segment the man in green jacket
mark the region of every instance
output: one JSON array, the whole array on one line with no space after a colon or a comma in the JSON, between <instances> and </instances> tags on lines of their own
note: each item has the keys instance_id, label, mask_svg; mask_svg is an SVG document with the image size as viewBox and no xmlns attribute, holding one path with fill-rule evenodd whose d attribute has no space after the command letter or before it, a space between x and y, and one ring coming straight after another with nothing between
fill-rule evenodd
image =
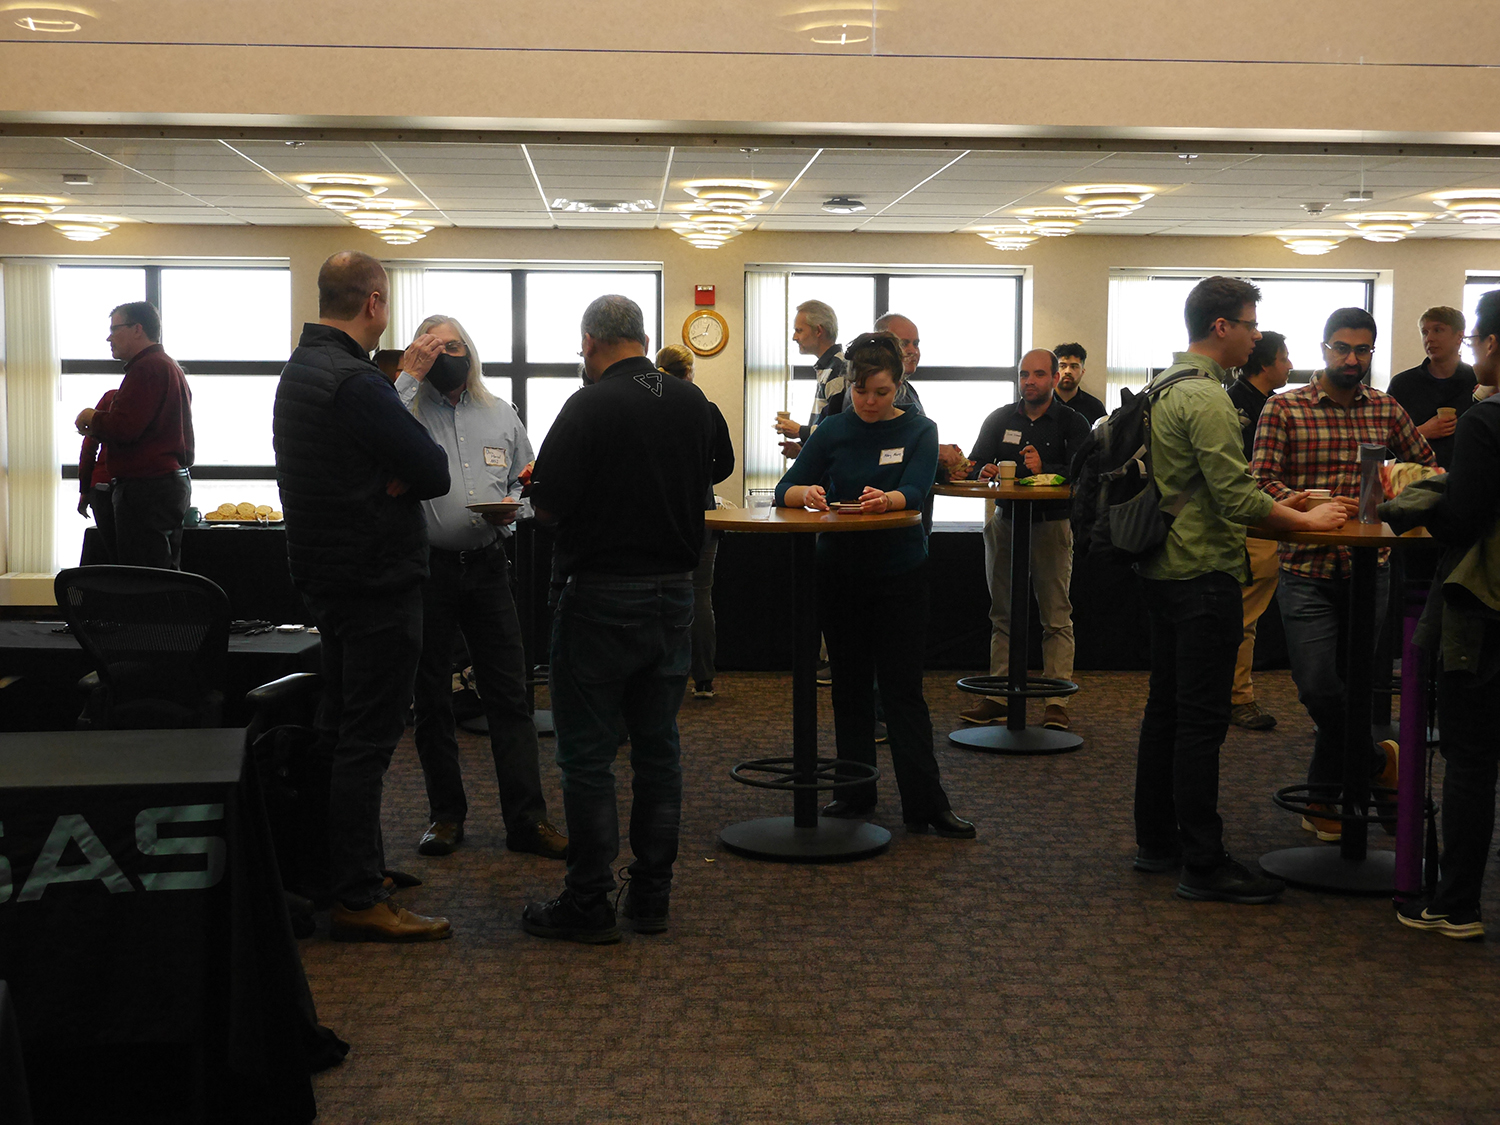
<instances>
[{"instance_id":1,"label":"man in green jacket","mask_svg":"<svg viewBox=\"0 0 1500 1125\"><path fill-rule=\"evenodd\" d=\"M1273 530L1332 530L1345 522L1342 507L1330 504L1304 512L1305 493L1277 503L1255 487L1245 458L1238 415L1223 387L1226 369L1242 366L1260 337L1255 320L1259 288L1239 279L1211 276L1191 291L1184 312L1190 344L1153 383L1196 369L1204 378L1189 378L1161 392L1151 410L1152 466L1165 513L1184 503L1160 549L1137 566L1151 623L1151 679L1139 737L1135 805L1138 850L1134 867L1145 872L1181 871L1178 896L1241 903L1270 903L1284 890L1281 881L1247 870L1226 853L1217 805L1219 751L1229 726L1231 688L1242 629L1241 588L1249 579L1245 548L1246 524Z\"/></svg>"}]
</instances>

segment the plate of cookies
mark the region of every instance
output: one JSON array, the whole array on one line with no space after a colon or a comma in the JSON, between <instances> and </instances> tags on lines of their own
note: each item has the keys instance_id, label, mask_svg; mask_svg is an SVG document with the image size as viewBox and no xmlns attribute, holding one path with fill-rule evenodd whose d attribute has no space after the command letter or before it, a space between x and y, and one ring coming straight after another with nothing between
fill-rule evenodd
<instances>
[{"instance_id":1,"label":"plate of cookies","mask_svg":"<svg viewBox=\"0 0 1500 1125\"><path fill-rule=\"evenodd\" d=\"M205 514L204 521L212 523L251 525L277 523L282 521L284 514L268 505L258 505L248 502L224 502L215 510Z\"/></svg>"}]
</instances>

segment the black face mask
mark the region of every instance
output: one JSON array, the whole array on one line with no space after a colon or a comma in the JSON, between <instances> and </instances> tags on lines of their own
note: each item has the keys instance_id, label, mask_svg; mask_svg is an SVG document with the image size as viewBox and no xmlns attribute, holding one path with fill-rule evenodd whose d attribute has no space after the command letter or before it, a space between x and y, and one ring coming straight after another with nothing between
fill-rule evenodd
<instances>
[{"instance_id":1,"label":"black face mask","mask_svg":"<svg viewBox=\"0 0 1500 1125\"><path fill-rule=\"evenodd\" d=\"M426 381L439 393L448 394L461 387L467 382L470 364L467 356L461 357L453 356L443 353L436 357L426 377Z\"/></svg>"}]
</instances>

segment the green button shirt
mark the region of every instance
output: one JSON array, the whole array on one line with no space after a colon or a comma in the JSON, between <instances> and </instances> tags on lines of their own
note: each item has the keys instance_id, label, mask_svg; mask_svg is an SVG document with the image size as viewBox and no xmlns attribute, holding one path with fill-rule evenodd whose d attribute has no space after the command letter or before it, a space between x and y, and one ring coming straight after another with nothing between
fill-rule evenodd
<instances>
[{"instance_id":1,"label":"green button shirt","mask_svg":"<svg viewBox=\"0 0 1500 1125\"><path fill-rule=\"evenodd\" d=\"M1186 370L1199 369L1212 379L1189 379L1168 389L1157 398L1151 415L1153 470L1165 510L1184 492L1198 488L1174 522L1162 550L1135 568L1143 577L1161 580L1184 580L1215 571L1225 572L1244 585L1250 578L1245 546L1245 525L1259 523L1270 514L1274 501L1256 487L1245 459L1239 415L1223 387L1224 371L1214 360L1191 352L1174 353L1174 365L1152 382L1158 382Z\"/></svg>"}]
</instances>

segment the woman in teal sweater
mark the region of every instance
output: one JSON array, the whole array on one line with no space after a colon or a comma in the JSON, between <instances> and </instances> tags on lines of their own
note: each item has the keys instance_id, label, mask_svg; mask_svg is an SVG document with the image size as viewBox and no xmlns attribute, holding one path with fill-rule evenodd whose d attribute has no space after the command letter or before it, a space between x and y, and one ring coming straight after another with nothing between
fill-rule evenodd
<instances>
[{"instance_id":1,"label":"woman in teal sweater","mask_svg":"<svg viewBox=\"0 0 1500 1125\"><path fill-rule=\"evenodd\" d=\"M927 547L922 527L818 536L817 592L819 621L829 652L838 759L875 765L874 688L878 676L904 822L913 833L931 830L946 837L973 838L974 825L954 815L940 781L929 711L921 687L929 595L925 570ZM894 406L903 379L900 346L890 333L869 333L856 338L845 350L853 410L828 418L815 430L775 490L777 505L827 511L831 503L858 502L863 512L919 511L935 477L938 449L936 424L921 415ZM822 811L825 816L859 818L868 815L878 800L874 781L846 789Z\"/></svg>"}]
</instances>

